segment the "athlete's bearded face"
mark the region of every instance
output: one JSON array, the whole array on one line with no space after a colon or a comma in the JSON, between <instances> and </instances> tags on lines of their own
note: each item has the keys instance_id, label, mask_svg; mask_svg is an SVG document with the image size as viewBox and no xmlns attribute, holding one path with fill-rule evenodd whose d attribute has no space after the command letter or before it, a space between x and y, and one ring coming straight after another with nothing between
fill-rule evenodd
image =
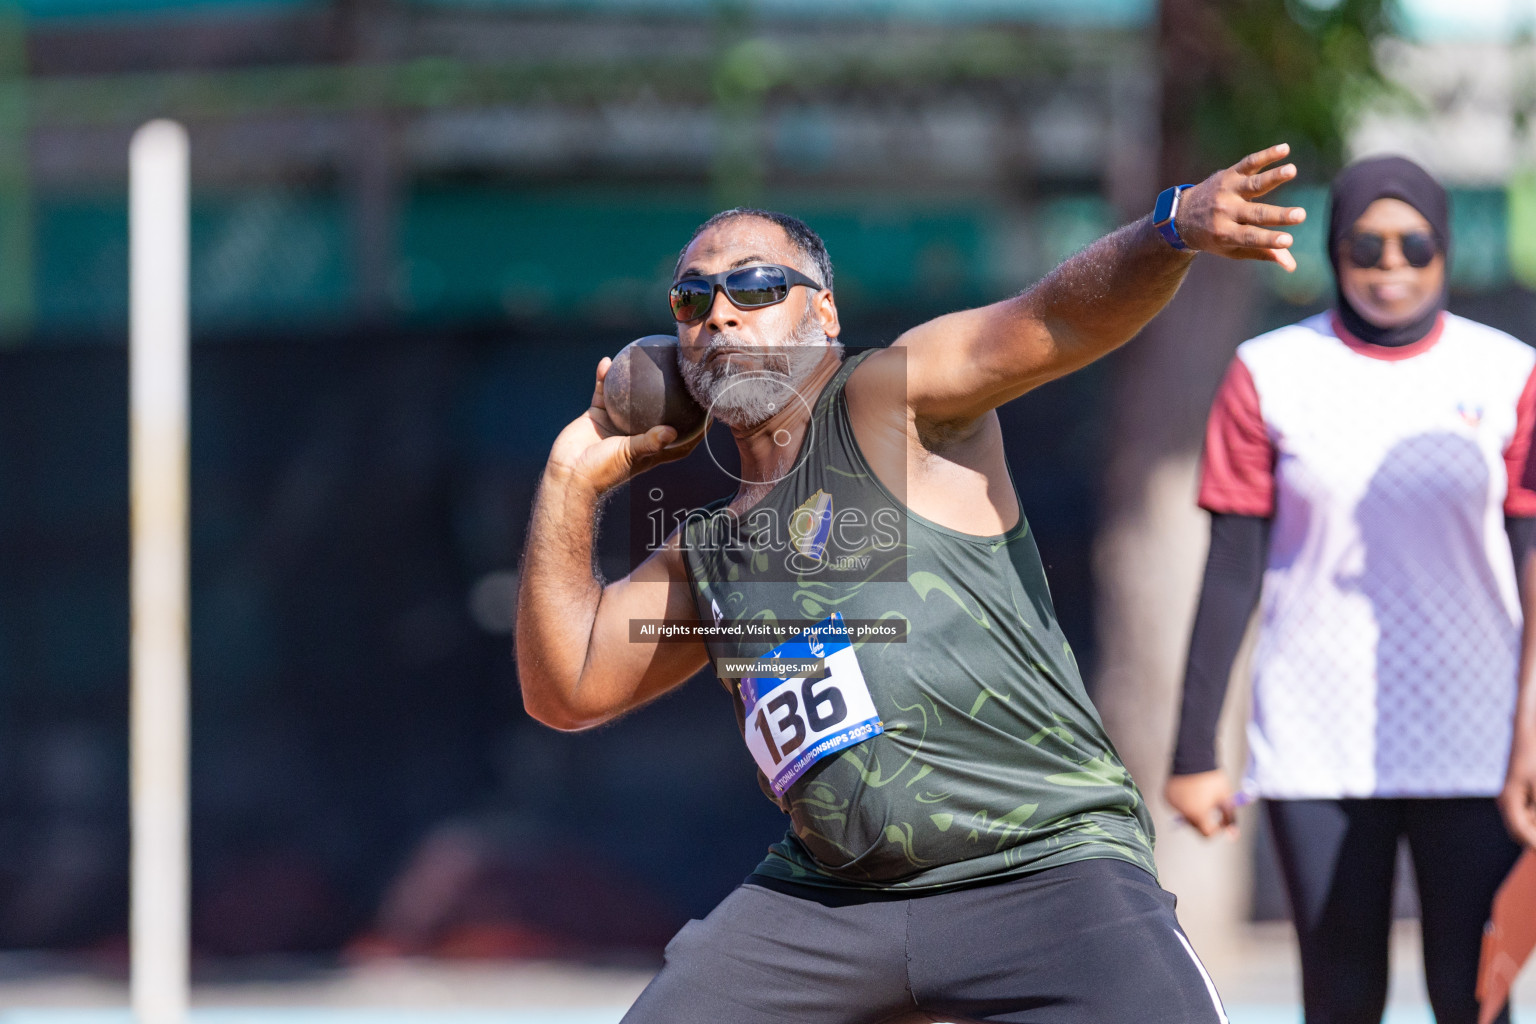
<instances>
[{"instance_id":1,"label":"athlete's bearded face","mask_svg":"<svg viewBox=\"0 0 1536 1024\"><path fill-rule=\"evenodd\" d=\"M697 321L677 324L680 369L691 395L718 419L737 431L751 431L781 411L801 405L796 397L836 342L838 323L831 293L797 284L780 303L746 310L734 305L721 288L715 291L709 311ZM679 266L679 275L716 273L752 264L779 264L811 274L798 250L779 224L745 215L711 227L691 242Z\"/></svg>"},{"instance_id":2,"label":"athlete's bearded face","mask_svg":"<svg viewBox=\"0 0 1536 1024\"><path fill-rule=\"evenodd\" d=\"M799 396L801 386L813 375L824 355L827 344L839 344L828 337L810 308L786 338L768 347L752 346L735 331L722 330L714 334L702 350L687 354L679 350L680 369L693 399L729 426L743 431L760 425Z\"/></svg>"}]
</instances>

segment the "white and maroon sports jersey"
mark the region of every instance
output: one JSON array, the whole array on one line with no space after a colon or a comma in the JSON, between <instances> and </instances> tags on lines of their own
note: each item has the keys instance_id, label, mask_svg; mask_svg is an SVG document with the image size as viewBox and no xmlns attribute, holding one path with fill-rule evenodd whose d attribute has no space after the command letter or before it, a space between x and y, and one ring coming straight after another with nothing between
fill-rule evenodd
<instances>
[{"instance_id":1,"label":"white and maroon sports jersey","mask_svg":"<svg viewBox=\"0 0 1536 1024\"><path fill-rule=\"evenodd\" d=\"M1503 332L1447 313L1422 341L1397 349L1368 346L1347 335L1334 315L1326 313L1242 343L1216 396L1207 429L1199 501L1209 511L1273 518L1261 600L1247 782L1249 790L1270 798L1489 796L1502 789L1511 735L1521 622L1514 567L1503 516L1536 516L1536 493L1524 481L1536 396L1536 351Z\"/></svg>"}]
</instances>

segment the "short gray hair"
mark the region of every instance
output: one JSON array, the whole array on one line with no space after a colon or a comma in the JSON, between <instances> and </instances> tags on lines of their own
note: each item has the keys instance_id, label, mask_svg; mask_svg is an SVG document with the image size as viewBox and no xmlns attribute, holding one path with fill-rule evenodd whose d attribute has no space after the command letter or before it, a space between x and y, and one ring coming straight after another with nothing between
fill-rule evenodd
<instances>
[{"instance_id":1,"label":"short gray hair","mask_svg":"<svg viewBox=\"0 0 1536 1024\"><path fill-rule=\"evenodd\" d=\"M674 268L674 280L680 271L688 246L706 231L722 223L745 217L752 217L773 223L782 228L800 255L810 263L822 287L830 292L833 288L833 269L827 249L819 235L800 219L784 213L749 207L737 207L716 213L695 230L681 251Z\"/></svg>"}]
</instances>

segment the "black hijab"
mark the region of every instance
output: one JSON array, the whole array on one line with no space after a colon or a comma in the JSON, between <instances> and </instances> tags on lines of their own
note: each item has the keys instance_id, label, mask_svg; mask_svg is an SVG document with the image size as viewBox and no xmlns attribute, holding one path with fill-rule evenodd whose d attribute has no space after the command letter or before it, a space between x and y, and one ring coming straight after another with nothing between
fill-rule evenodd
<instances>
[{"instance_id":1,"label":"black hijab","mask_svg":"<svg viewBox=\"0 0 1536 1024\"><path fill-rule=\"evenodd\" d=\"M1402 156L1384 156L1358 161L1343 169L1334 180L1331 188L1328 239L1328 255L1334 271L1339 315L1348 332L1364 342L1387 346L1401 346L1420 340L1429 333L1448 300L1445 287L1435 303L1413 322L1384 329L1370 323L1351 306L1339 285L1339 243L1350 234L1355 222L1374 201L1384 198L1398 199L1411 205L1429 222L1446 260L1446 276L1448 282L1450 246L1448 195L1443 187L1420 166Z\"/></svg>"}]
</instances>

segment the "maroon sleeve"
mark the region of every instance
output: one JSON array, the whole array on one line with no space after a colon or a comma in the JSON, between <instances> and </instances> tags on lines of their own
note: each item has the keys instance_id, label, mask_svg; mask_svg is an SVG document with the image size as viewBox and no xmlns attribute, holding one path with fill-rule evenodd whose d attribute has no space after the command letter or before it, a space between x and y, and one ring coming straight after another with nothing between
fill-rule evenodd
<instances>
[{"instance_id":1,"label":"maroon sleeve","mask_svg":"<svg viewBox=\"0 0 1536 1024\"><path fill-rule=\"evenodd\" d=\"M1513 517L1536 517L1536 460L1531 460L1532 434L1536 427L1536 370L1532 371L1518 400L1516 427L1510 442L1504 453L1508 479L1508 490L1504 506L1505 515Z\"/></svg>"},{"instance_id":2,"label":"maroon sleeve","mask_svg":"<svg viewBox=\"0 0 1536 1024\"><path fill-rule=\"evenodd\" d=\"M1234 358L1216 394L1207 425L1200 475L1199 505L1210 512L1270 518L1274 511L1274 482L1275 450L1263 420L1258 395L1250 372L1241 359Z\"/></svg>"}]
</instances>

